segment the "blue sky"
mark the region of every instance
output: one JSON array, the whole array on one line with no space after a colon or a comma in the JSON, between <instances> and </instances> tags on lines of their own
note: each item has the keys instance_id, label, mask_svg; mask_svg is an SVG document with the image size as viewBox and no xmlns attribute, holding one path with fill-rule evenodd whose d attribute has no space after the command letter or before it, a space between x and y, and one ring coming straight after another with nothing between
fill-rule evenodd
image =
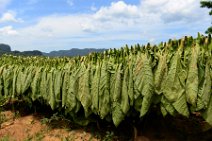
<instances>
[{"instance_id":1,"label":"blue sky","mask_svg":"<svg viewBox=\"0 0 212 141\"><path fill-rule=\"evenodd\" d=\"M191 36L196 36L198 32L204 33L208 26L210 26L211 20L207 9L200 8L199 0L0 0L0 43L4 43L9 44L12 48L12 50L39 50L47 52L54 50L59 50L75 48L118 48L126 44L131 45L138 43L145 44L149 42L153 44L157 44L161 41L166 41L171 38L180 38L186 35Z\"/></svg>"}]
</instances>

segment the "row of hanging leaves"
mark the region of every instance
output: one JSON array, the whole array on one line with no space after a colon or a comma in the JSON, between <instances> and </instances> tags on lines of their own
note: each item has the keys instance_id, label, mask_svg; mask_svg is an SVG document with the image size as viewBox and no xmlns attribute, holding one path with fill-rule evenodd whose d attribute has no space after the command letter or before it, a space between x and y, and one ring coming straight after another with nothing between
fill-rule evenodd
<instances>
[{"instance_id":1,"label":"row of hanging leaves","mask_svg":"<svg viewBox=\"0 0 212 141\"><path fill-rule=\"evenodd\" d=\"M97 115L102 119L111 119L117 127L125 117L130 116L132 108L136 110L140 113L140 117L145 116L152 105L160 106L161 111L164 116L168 114L173 115L180 114L189 118L190 113L197 111L201 112L204 119L212 125L212 67L212 47L211 36L203 36L199 34L197 38L185 37L179 40L170 40L166 43L162 43L157 46L152 46L148 44L144 46L137 45L129 47L127 46L120 49L110 49L102 53L92 53L87 56L68 58L29 57L3 56L0 61L0 97L8 100L16 98L26 98L33 101L37 100L49 105L53 109L65 109L65 112L75 117L82 107L84 111L84 115L79 115L88 119L91 114Z\"/></svg>"}]
</instances>

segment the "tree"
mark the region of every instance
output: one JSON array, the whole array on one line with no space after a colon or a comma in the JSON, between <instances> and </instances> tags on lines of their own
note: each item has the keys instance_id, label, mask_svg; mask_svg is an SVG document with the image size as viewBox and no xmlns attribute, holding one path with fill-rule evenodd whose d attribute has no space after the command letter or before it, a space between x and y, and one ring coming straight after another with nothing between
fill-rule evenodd
<instances>
[{"instance_id":1,"label":"tree","mask_svg":"<svg viewBox=\"0 0 212 141\"><path fill-rule=\"evenodd\" d=\"M209 15L212 16L212 1L210 0L206 1L201 1L200 3L202 8L206 8L210 9ZM205 33L208 34L212 34L212 26L210 26L206 31Z\"/></svg>"}]
</instances>

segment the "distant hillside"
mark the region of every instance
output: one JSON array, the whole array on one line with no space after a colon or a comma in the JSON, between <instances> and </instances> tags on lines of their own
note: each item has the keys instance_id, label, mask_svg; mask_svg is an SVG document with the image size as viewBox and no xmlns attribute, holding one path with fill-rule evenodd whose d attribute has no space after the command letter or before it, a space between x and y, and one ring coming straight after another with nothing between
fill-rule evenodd
<instances>
[{"instance_id":1,"label":"distant hillside","mask_svg":"<svg viewBox=\"0 0 212 141\"><path fill-rule=\"evenodd\" d=\"M11 51L11 47L9 45L0 43L0 56L4 54L10 54L18 56L42 56L43 55L42 52L38 51L39 50L27 51L22 51L24 52L16 51Z\"/></svg>"},{"instance_id":2,"label":"distant hillside","mask_svg":"<svg viewBox=\"0 0 212 141\"><path fill-rule=\"evenodd\" d=\"M65 50L53 51L49 53L42 52L38 50L28 51L24 51L22 52L18 51L14 50L16 51L11 51L11 47L9 45L0 43L0 56L4 54L10 54L18 56L20 55L21 56L44 56L42 55L46 56L53 57L70 56L68 57L77 56L83 56L88 54L92 52L102 52L106 50L108 49L101 49L89 48L81 49L73 48L69 50Z\"/></svg>"},{"instance_id":3,"label":"distant hillside","mask_svg":"<svg viewBox=\"0 0 212 141\"><path fill-rule=\"evenodd\" d=\"M10 52L11 52L11 47L9 45L5 44L2 44L1 42L0 47L0 55Z\"/></svg>"},{"instance_id":4,"label":"distant hillside","mask_svg":"<svg viewBox=\"0 0 212 141\"><path fill-rule=\"evenodd\" d=\"M43 53L42 52L37 50L32 50L34 51L22 51L24 52L16 51L12 51L10 54L18 56L20 55L21 56L43 56Z\"/></svg>"},{"instance_id":5,"label":"distant hillside","mask_svg":"<svg viewBox=\"0 0 212 141\"><path fill-rule=\"evenodd\" d=\"M102 52L108 49L99 49L89 48L81 49L73 48L69 50L65 50L53 51L49 53L43 53L44 56L56 57L63 56L71 56L69 57L74 56L83 56L88 54L92 52Z\"/></svg>"}]
</instances>

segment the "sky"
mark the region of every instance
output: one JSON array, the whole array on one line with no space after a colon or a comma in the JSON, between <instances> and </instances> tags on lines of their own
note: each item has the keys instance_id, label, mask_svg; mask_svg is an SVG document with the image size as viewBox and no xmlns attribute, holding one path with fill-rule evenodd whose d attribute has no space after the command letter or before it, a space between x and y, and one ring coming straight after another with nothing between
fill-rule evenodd
<instances>
[{"instance_id":1,"label":"sky","mask_svg":"<svg viewBox=\"0 0 212 141\"><path fill-rule=\"evenodd\" d=\"M166 41L169 39L177 39L186 36L197 36L197 32L204 33L207 28L211 25L211 18L208 14L209 10L205 8L200 8L200 0L0 0L0 43L9 44L13 50L17 50L21 51L28 50L38 50L48 52L55 50L65 50L73 48L118 48L124 46L125 44L132 45L139 43L142 44L146 44L149 42L153 44L157 44L162 41Z\"/></svg>"}]
</instances>

